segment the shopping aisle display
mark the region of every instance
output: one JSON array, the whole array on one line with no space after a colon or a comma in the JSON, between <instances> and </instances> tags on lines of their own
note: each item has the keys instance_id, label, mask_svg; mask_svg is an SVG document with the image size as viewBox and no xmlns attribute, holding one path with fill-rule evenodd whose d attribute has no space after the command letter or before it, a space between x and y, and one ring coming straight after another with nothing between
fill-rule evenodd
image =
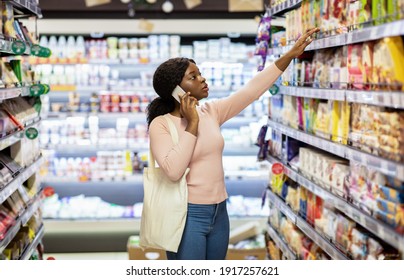
<instances>
[{"instance_id":1,"label":"shopping aisle display","mask_svg":"<svg viewBox=\"0 0 404 280\"><path fill-rule=\"evenodd\" d=\"M49 86L39 83L38 77L22 59L20 55L33 55L45 57L50 55L50 50L38 44L34 29L30 31L20 18L31 17L41 17L41 11L35 1L1 1L0 6L2 17L2 35L0 51L2 58L0 62L1 73L0 88L0 173L0 259L16 260L21 259L41 259L43 251L41 242L44 234L41 207L43 200L43 195L37 173L43 161L39 145L39 129L41 105L41 97L49 91Z\"/></svg>"},{"instance_id":2,"label":"shopping aisle display","mask_svg":"<svg viewBox=\"0 0 404 280\"><path fill-rule=\"evenodd\" d=\"M68 238L87 235L83 228L87 225L93 228L94 233L106 237L110 232L109 222L116 221L122 230L118 234L136 234L139 228L143 194L142 177L141 171L146 163L149 148L145 108L156 95L152 86L152 76L158 65L170 57L183 56L194 58L210 86L210 99L228 96L246 83L256 73L253 46L234 42L229 38L220 38L203 41L199 39L187 45L182 44L182 37L171 35L151 35L143 37L119 37L111 36L104 39L96 39L79 36L64 36L42 35L40 42L53 50L50 58L30 58L30 62L36 65L35 70L42 80L50 84L52 92L44 102L42 116L40 141L46 161L41 170L42 186L46 187L47 193L43 209L47 231L44 239L49 253L67 250L97 250L102 247L110 249L106 243L80 248L63 248L56 242L58 227L66 227L64 236ZM229 212L233 226L241 219L260 219L268 215L268 209L261 210L261 196L266 187L266 165L262 163L257 164L255 158L258 149L255 145L255 135L261 125L266 122L265 113L268 103L267 98L260 98L240 115L222 126L222 133L226 142L224 162L226 181L229 192ZM81 233L70 234L69 228L75 228L74 224L80 225ZM91 226L95 221L104 226L96 229ZM114 250L126 250L123 245Z\"/></svg>"},{"instance_id":3,"label":"shopping aisle display","mask_svg":"<svg viewBox=\"0 0 404 280\"><path fill-rule=\"evenodd\" d=\"M267 133L263 136L261 150L266 151L263 157L272 163L268 193L271 210L267 235L268 254L272 259L402 259L404 254L404 142L403 138L404 102L404 5L402 1L352 1L336 0L328 1L317 0L313 1L275 1L271 9L272 16L286 15L286 29L273 34L269 53L276 56L286 51L308 26L319 26L321 30L316 39L302 56L294 60L278 81L279 94L270 98L268 123L264 127Z\"/></svg>"}]
</instances>

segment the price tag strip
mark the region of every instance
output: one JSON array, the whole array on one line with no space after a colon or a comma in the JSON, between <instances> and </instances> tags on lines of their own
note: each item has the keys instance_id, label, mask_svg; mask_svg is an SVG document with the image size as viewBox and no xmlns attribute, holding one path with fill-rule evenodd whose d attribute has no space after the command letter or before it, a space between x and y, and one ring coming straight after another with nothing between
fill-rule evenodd
<instances>
[{"instance_id":1,"label":"price tag strip","mask_svg":"<svg viewBox=\"0 0 404 280\"><path fill-rule=\"evenodd\" d=\"M14 98L20 96L22 93L22 88L11 88L7 89L0 89L0 101L2 100Z\"/></svg>"},{"instance_id":2,"label":"price tag strip","mask_svg":"<svg viewBox=\"0 0 404 280\"><path fill-rule=\"evenodd\" d=\"M346 93L346 98L348 102L353 102L362 103L381 106L390 107L400 109L404 109L404 100L402 92L388 92L366 91L352 91L348 90Z\"/></svg>"},{"instance_id":3,"label":"price tag strip","mask_svg":"<svg viewBox=\"0 0 404 280\"><path fill-rule=\"evenodd\" d=\"M314 98L343 101L345 100L345 90L331 89L310 88L304 87L303 87L280 86L280 93L286 95L297 96L301 97Z\"/></svg>"},{"instance_id":4,"label":"price tag strip","mask_svg":"<svg viewBox=\"0 0 404 280\"><path fill-rule=\"evenodd\" d=\"M17 7L25 9L26 11L23 12L27 12L32 13L41 18L42 17L42 13L41 10L35 2L36 1L20 0L15 0L11 1L7 1L9 2L13 5Z\"/></svg>"}]
</instances>

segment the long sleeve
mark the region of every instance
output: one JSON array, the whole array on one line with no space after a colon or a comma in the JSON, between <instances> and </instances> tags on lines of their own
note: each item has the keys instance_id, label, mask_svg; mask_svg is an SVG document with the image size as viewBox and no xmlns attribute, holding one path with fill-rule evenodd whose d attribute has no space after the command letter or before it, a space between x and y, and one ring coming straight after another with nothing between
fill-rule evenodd
<instances>
[{"instance_id":1,"label":"long sleeve","mask_svg":"<svg viewBox=\"0 0 404 280\"><path fill-rule=\"evenodd\" d=\"M228 97L212 102L212 104L215 108L219 124L221 125L228 120L237 115L249 105L267 91L274 83L283 72L274 64L272 64L254 76L249 82L236 92Z\"/></svg>"},{"instance_id":2,"label":"long sleeve","mask_svg":"<svg viewBox=\"0 0 404 280\"><path fill-rule=\"evenodd\" d=\"M162 168L167 176L173 181L179 180L184 173L190 162L195 148L197 138L193 135L185 131L181 131L177 128L179 135L179 143L175 146L172 140L167 122L163 117L157 117L151 124L149 130L150 145L152 153L160 168Z\"/></svg>"}]
</instances>

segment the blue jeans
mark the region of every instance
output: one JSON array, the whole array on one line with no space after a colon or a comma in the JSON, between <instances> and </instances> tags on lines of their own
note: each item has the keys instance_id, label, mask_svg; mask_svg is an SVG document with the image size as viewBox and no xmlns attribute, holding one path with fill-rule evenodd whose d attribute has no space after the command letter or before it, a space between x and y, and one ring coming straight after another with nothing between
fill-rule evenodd
<instances>
[{"instance_id":1,"label":"blue jeans","mask_svg":"<svg viewBox=\"0 0 404 280\"><path fill-rule=\"evenodd\" d=\"M185 228L183 234L181 242L177 253L167 252L167 260L224 260L227 252L229 240L229 219L226 206L226 200L217 204L194 204L188 203L188 210Z\"/></svg>"}]
</instances>

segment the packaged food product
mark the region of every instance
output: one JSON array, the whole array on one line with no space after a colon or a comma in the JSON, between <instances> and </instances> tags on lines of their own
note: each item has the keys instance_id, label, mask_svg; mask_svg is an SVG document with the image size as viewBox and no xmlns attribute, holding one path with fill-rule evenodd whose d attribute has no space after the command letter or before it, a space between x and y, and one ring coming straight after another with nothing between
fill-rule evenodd
<instances>
[{"instance_id":1,"label":"packaged food product","mask_svg":"<svg viewBox=\"0 0 404 280\"><path fill-rule=\"evenodd\" d=\"M12 38L16 38L16 32L14 26L14 11L13 4L8 2L2 2L2 10L3 34L8 37Z\"/></svg>"},{"instance_id":2,"label":"packaged food product","mask_svg":"<svg viewBox=\"0 0 404 280\"><path fill-rule=\"evenodd\" d=\"M372 1L374 0L359 0L359 16L358 21L360 29L361 28L366 27L372 25Z\"/></svg>"},{"instance_id":3,"label":"packaged food product","mask_svg":"<svg viewBox=\"0 0 404 280\"><path fill-rule=\"evenodd\" d=\"M387 8L388 10L387 4L387 0L373 0L372 5L372 17L375 25L379 25L385 23L387 20Z\"/></svg>"},{"instance_id":4,"label":"packaged food product","mask_svg":"<svg viewBox=\"0 0 404 280\"><path fill-rule=\"evenodd\" d=\"M379 210L383 212L395 215L397 213L399 205L398 205L395 203L381 198L377 198L376 200L378 209Z\"/></svg>"},{"instance_id":5,"label":"packaged food product","mask_svg":"<svg viewBox=\"0 0 404 280\"><path fill-rule=\"evenodd\" d=\"M331 134L330 130L331 108L331 101L327 101L329 102L319 102L317 109L317 112L316 117L314 123L314 134L323 138L329 139Z\"/></svg>"},{"instance_id":6,"label":"packaged food product","mask_svg":"<svg viewBox=\"0 0 404 280\"><path fill-rule=\"evenodd\" d=\"M378 194L379 194L381 198L392 202L404 204L404 191L402 191L388 187L384 186L380 186Z\"/></svg>"},{"instance_id":7,"label":"packaged food product","mask_svg":"<svg viewBox=\"0 0 404 280\"><path fill-rule=\"evenodd\" d=\"M383 90L400 91L404 91L404 48L403 43L401 37L397 36L398 37L390 37L379 40L374 46L374 68L373 70L376 83L376 89Z\"/></svg>"}]
</instances>

